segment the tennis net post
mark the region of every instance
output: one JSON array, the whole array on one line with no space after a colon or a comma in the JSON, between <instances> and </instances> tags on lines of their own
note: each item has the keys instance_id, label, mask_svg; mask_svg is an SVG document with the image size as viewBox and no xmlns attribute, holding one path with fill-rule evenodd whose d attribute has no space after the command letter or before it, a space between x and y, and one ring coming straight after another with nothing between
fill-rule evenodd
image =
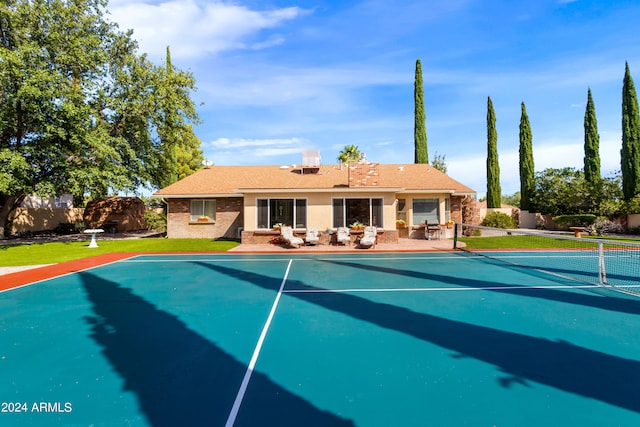
<instances>
[{"instance_id":1,"label":"tennis net post","mask_svg":"<svg viewBox=\"0 0 640 427\"><path fill-rule=\"evenodd\" d=\"M502 229L461 223L459 240L463 238L468 247L459 246L454 239L454 247L489 258L496 259L515 265L532 268L562 277L602 286L612 287L633 294L640 295L640 243L616 239L583 237L577 238L572 233L552 232L517 229ZM481 245L473 245L474 239L492 239ZM476 247L491 247L491 249L472 249Z\"/></svg>"}]
</instances>

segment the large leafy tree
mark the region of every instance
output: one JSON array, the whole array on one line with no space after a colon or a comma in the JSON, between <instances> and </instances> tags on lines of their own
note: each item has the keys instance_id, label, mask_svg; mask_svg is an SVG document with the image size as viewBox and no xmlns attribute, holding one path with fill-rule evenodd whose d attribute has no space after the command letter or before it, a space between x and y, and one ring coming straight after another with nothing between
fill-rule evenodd
<instances>
[{"instance_id":1,"label":"large leafy tree","mask_svg":"<svg viewBox=\"0 0 640 427\"><path fill-rule=\"evenodd\" d=\"M622 182L623 192L625 200L630 200L635 196L640 194L640 117L637 98L633 80L629 68L628 63L626 63L622 95L622 138L621 161Z\"/></svg>"},{"instance_id":2,"label":"large leafy tree","mask_svg":"<svg viewBox=\"0 0 640 427\"><path fill-rule=\"evenodd\" d=\"M414 134L415 158L414 163L429 164L428 155L426 127L426 120L424 108L424 96L421 61L419 59L416 61L414 91Z\"/></svg>"},{"instance_id":3,"label":"large leafy tree","mask_svg":"<svg viewBox=\"0 0 640 427\"><path fill-rule=\"evenodd\" d=\"M584 173L586 181L592 185L598 185L601 179L599 147L599 136L595 108L590 87L588 90L588 97L584 120Z\"/></svg>"},{"instance_id":4,"label":"large leafy tree","mask_svg":"<svg viewBox=\"0 0 640 427\"><path fill-rule=\"evenodd\" d=\"M616 177L601 179L601 185L595 186L591 185L587 182L583 171L575 168L563 168L559 169L549 168L535 174L535 184L532 205L535 210L544 214L555 215L588 213L605 216L615 215L620 212L621 206L620 202L622 197L620 179Z\"/></svg>"},{"instance_id":5,"label":"large leafy tree","mask_svg":"<svg viewBox=\"0 0 640 427\"><path fill-rule=\"evenodd\" d=\"M157 187L175 178L177 161L166 162L165 155L177 145L176 129L187 138L195 138L188 130L197 117L189 96L195 85L192 76L172 68L170 74L165 68L155 66L145 56L137 53L137 44L131 37L131 31L123 32L105 18L106 0L6 0L0 4L0 163L0 237L3 233L9 212L16 207L24 196L32 193L47 194L69 192L78 197L85 195L100 196L119 190L135 191L142 186ZM189 146L194 147L197 142L190 140Z\"/></svg>"},{"instance_id":6,"label":"large leafy tree","mask_svg":"<svg viewBox=\"0 0 640 427\"><path fill-rule=\"evenodd\" d=\"M496 118L491 98L488 96L487 113L487 168L486 172L487 176L487 208L500 208L501 204L500 172L498 159L497 142Z\"/></svg>"},{"instance_id":7,"label":"large leafy tree","mask_svg":"<svg viewBox=\"0 0 640 427\"><path fill-rule=\"evenodd\" d=\"M524 101L521 104L521 117L519 131L519 161L520 183L520 209L529 211L531 207L531 199L534 189L534 161L532 149L532 132Z\"/></svg>"}]
</instances>

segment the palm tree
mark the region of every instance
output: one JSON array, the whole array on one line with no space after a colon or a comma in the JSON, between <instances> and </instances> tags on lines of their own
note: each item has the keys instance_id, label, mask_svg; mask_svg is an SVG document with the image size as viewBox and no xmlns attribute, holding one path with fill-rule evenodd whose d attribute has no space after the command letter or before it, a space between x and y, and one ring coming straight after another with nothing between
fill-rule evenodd
<instances>
[{"instance_id":1,"label":"palm tree","mask_svg":"<svg viewBox=\"0 0 640 427\"><path fill-rule=\"evenodd\" d=\"M342 151L339 154L337 158L341 163L341 164L346 163L356 162L362 160L363 157L358 147L354 145L349 145L344 147Z\"/></svg>"}]
</instances>

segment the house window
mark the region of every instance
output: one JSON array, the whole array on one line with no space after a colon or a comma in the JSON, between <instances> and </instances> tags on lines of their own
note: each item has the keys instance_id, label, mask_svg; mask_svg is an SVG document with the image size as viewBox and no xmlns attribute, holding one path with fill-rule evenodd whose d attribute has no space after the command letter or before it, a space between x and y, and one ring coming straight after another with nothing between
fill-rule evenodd
<instances>
[{"instance_id":1,"label":"house window","mask_svg":"<svg viewBox=\"0 0 640 427\"><path fill-rule=\"evenodd\" d=\"M216 213L216 200L191 200L190 209L190 222L201 222L203 221L208 222L214 222Z\"/></svg>"},{"instance_id":2,"label":"house window","mask_svg":"<svg viewBox=\"0 0 640 427\"><path fill-rule=\"evenodd\" d=\"M443 201L445 201L445 222L449 221L451 218L451 202L450 198L447 198Z\"/></svg>"},{"instance_id":3,"label":"house window","mask_svg":"<svg viewBox=\"0 0 640 427\"><path fill-rule=\"evenodd\" d=\"M427 222L432 223L440 223L439 214L439 199L435 198L430 198L426 199L413 199L413 225L419 225Z\"/></svg>"},{"instance_id":4,"label":"house window","mask_svg":"<svg viewBox=\"0 0 640 427\"><path fill-rule=\"evenodd\" d=\"M396 220L402 220L406 222L407 220L406 203L406 199L402 198L403 199L397 199L396 210Z\"/></svg>"},{"instance_id":5,"label":"house window","mask_svg":"<svg viewBox=\"0 0 640 427\"><path fill-rule=\"evenodd\" d=\"M383 227L383 198L339 198L333 200L333 227L340 227L349 226L354 223L359 222L365 225L372 225L381 228Z\"/></svg>"},{"instance_id":6,"label":"house window","mask_svg":"<svg viewBox=\"0 0 640 427\"><path fill-rule=\"evenodd\" d=\"M257 217L258 221L257 228L260 229L272 228L276 224L282 224L298 228L306 228L307 218L307 199L257 199Z\"/></svg>"}]
</instances>

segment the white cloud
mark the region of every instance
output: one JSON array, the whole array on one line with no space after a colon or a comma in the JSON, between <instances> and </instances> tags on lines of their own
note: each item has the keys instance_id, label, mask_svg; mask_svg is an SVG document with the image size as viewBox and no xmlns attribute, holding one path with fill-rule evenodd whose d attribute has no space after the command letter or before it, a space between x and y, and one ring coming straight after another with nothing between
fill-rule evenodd
<instances>
[{"instance_id":1,"label":"white cloud","mask_svg":"<svg viewBox=\"0 0 640 427\"><path fill-rule=\"evenodd\" d=\"M246 165L259 164L266 164L295 163L301 160L302 151L309 148L313 148L308 140L296 137L287 139L247 139L219 138L203 145L205 157L209 159L218 165L235 165L242 164ZM273 161L265 160L265 158L273 158Z\"/></svg>"},{"instance_id":2,"label":"white cloud","mask_svg":"<svg viewBox=\"0 0 640 427\"><path fill-rule=\"evenodd\" d=\"M550 167L558 169L568 167L578 169L582 169L584 165L584 142L580 140L546 140L538 143L534 142L533 150L535 171L539 172ZM448 175L476 190L481 198L486 192L486 154L482 154L447 157ZM518 146L513 149L499 151L500 179L502 194L507 195L520 191L519 164L519 157ZM603 177L610 177L620 169L620 151L621 143L619 134L601 134L600 147L601 173Z\"/></svg>"},{"instance_id":3,"label":"white cloud","mask_svg":"<svg viewBox=\"0 0 640 427\"><path fill-rule=\"evenodd\" d=\"M291 7L259 11L229 2L220 1L186 0L170 0L153 4L141 1L125 2L111 2L109 9L112 21L117 22L121 29L134 29L134 39L138 40L142 52L146 52L153 58L163 58L166 46L171 46L172 58L195 58L232 49L260 49L283 43L282 36L270 36L264 40L252 41L261 31L278 27L287 21L295 19L310 12L297 7Z\"/></svg>"},{"instance_id":4,"label":"white cloud","mask_svg":"<svg viewBox=\"0 0 640 427\"><path fill-rule=\"evenodd\" d=\"M347 64L341 66L305 67L288 67L255 63L250 69L229 64L223 69L217 69L215 79L205 80L198 84L199 91L212 99L212 103L223 105L262 106L294 105L295 102L306 102L305 110L312 106L308 104L311 100L315 109L323 107L330 111L336 112L351 101L354 89L383 85L411 85L413 81L413 73L405 70L401 72L373 69L365 65Z\"/></svg>"},{"instance_id":5,"label":"white cloud","mask_svg":"<svg viewBox=\"0 0 640 427\"><path fill-rule=\"evenodd\" d=\"M269 146L283 146L298 145L302 143L306 143L307 141L299 138L283 139L243 139L219 138L210 142L209 145L214 148L220 149L229 148L258 147Z\"/></svg>"}]
</instances>

